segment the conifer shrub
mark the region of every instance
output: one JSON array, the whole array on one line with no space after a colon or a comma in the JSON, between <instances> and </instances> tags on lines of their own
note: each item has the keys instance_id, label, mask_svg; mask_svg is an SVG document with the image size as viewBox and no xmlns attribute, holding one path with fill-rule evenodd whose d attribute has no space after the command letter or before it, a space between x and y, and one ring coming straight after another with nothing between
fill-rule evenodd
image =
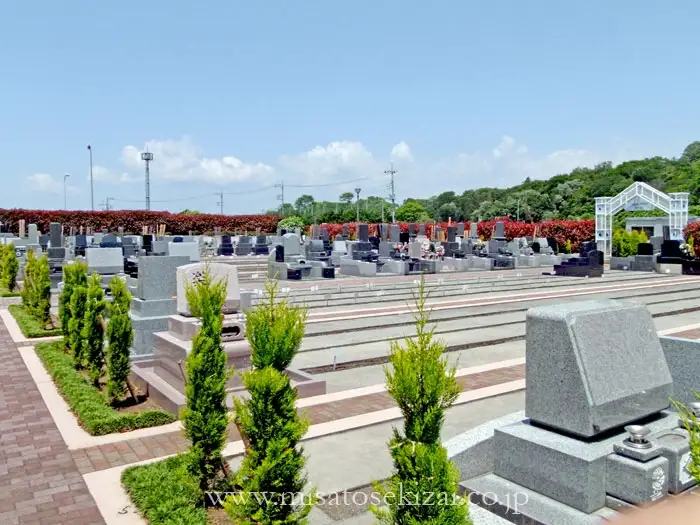
<instances>
[{"instance_id":1,"label":"conifer shrub","mask_svg":"<svg viewBox=\"0 0 700 525\"><path fill-rule=\"evenodd\" d=\"M215 283L208 268L205 268L201 279L194 284L186 286L186 294L192 315L200 319L201 326L192 342L192 349L186 359L186 382L185 386L186 406L183 410L182 417L186 437L192 442L189 454L189 469L202 491L210 491L225 482L225 467L221 452L225 444L227 435L228 415L226 400L226 385L231 373L227 367L227 357L222 345L221 337L222 325L222 308L225 300L227 283L222 280Z\"/></svg>"},{"instance_id":2,"label":"conifer shrub","mask_svg":"<svg viewBox=\"0 0 700 525\"><path fill-rule=\"evenodd\" d=\"M19 267L19 262L16 256L15 249L13 244L2 245L2 249L0 252L0 284L10 292L14 292L17 287L17 278Z\"/></svg>"},{"instance_id":3,"label":"conifer shrub","mask_svg":"<svg viewBox=\"0 0 700 525\"><path fill-rule=\"evenodd\" d=\"M235 398L235 423L245 444L245 456L240 469L233 478L234 489L245 494L264 493L266 498L228 498L224 504L226 511L235 522L242 525L305 524L315 501L315 489L303 494L308 480L304 474L305 458L299 442L307 431L309 422L301 417L295 407L297 393L285 371L298 350L304 335L306 310L289 304L286 300L277 301L277 284L269 280L266 286L266 298L247 314L246 333L252 348L252 369L242 374L242 379L251 397L244 401Z\"/></svg>"},{"instance_id":4,"label":"conifer shrub","mask_svg":"<svg viewBox=\"0 0 700 525\"><path fill-rule=\"evenodd\" d=\"M75 270L76 264L65 264L63 267L63 287L59 299L58 314L64 338L64 344L66 348L69 348L69 322L71 317L70 314L70 301L74 286L74 281L76 273Z\"/></svg>"},{"instance_id":5,"label":"conifer shrub","mask_svg":"<svg viewBox=\"0 0 700 525\"><path fill-rule=\"evenodd\" d=\"M694 411L690 409L686 406L674 400L672 403L680 415L683 426L687 431L689 435L690 455L690 460L685 468L695 481L700 484L700 422ZM695 392L695 395L700 402L700 395Z\"/></svg>"},{"instance_id":6,"label":"conifer shrub","mask_svg":"<svg viewBox=\"0 0 700 525\"><path fill-rule=\"evenodd\" d=\"M93 385L99 388L99 382L104 365L104 322L103 315L106 305L104 298L104 292L101 285L101 276L95 273L88 280L88 284L83 324L81 328L81 335L83 348L82 357L86 360L88 372Z\"/></svg>"},{"instance_id":7,"label":"conifer shrub","mask_svg":"<svg viewBox=\"0 0 700 525\"><path fill-rule=\"evenodd\" d=\"M35 311L36 294L34 290L34 276L36 264L36 258L34 254L34 250L29 249L26 254L23 282L23 286L21 294L22 302L26 312L33 316Z\"/></svg>"},{"instance_id":8,"label":"conifer shrub","mask_svg":"<svg viewBox=\"0 0 700 525\"><path fill-rule=\"evenodd\" d=\"M41 324L42 328L54 328L50 311L51 307L51 292L50 269L48 257L45 255L35 261L35 266L32 278L32 288L35 295L34 300L34 316Z\"/></svg>"},{"instance_id":9,"label":"conifer shrub","mask_svg":"<svg viewBox=\"0 0 700 525\"><path fill-rule=\"evenodd\" d=\"M107 391L109 399L113 403L123 397L127 388L135 399L134 391L128 383L128 378L130 374L130 350L133 339L133 334L131 321L129 314L131 299L131 295L125 282L116 275L110 282L110 288L112 295L112 301L109 305L109 312L110 316L107 331L108 349L106 355L107 379Z\"/></svg>"},{"instance_id":10,"label":"conifer shrub","mask_svg":"<svg viewBox=\"0 0 700 525\"><path fill-rule=\"evenodd\" d=\"M76 369L81 369L84 365L84 358L82 333L85 317L85 310L87 298L87 287L76 280L71 296L70 307L71 316L69 322L69 349L73 356L74 365Z\"/></svg>"},{"instance_id":11,"label":"conifer shrub","mask_svg":"<svg viewBox=\"0 0 700 525\"><path fill-rule=\"evenodd\" d=\"M395 427L389 446L395 470L390 479L383 485L376 483L376 487L387 507L371 507L379 522L388 525L428 523L450 525L466 525L471 523L466 501L457 495L459 473L448 457L440 438L446 411L456 399L460 390L455 377L455 370L443 356L445 344L434 338L435 326L428 328L430 313L426 305L427 297L424 278L421 278L415 311L416 337L391 343L390 356L391 369L385 369L387 391L395 400L404 418L403 431Z\"/></svg>"}]
</instances>

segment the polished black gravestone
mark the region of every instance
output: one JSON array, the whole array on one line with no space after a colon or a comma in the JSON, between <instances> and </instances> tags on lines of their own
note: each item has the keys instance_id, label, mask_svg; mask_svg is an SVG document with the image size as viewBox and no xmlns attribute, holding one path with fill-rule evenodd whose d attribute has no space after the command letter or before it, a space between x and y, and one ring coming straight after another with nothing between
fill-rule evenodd
<instances>
[{"instance_id":1,"label":"polished black gravestone","mask_svg":"<svg viewBox=\"0 0 700 525\"><path fill-rule=\"evenodd\" d=\"M554 275L560 276L579 277L600 277L603 275L604 255L602 251L597 250L597 246L595 240L582 243L579 257L565 260L560 265L554 265Z\"/></svg>"},{"instance_id":2,"label":"polished black gravestone","mask_svg":"<svg viewBox=\"0 0 700 525\"><path fill-rule=\"evenodd\" d=\"M219 256L232 256L234 253L234 247L230 235L223 235L217 251Z\"/></svg>"}]
</instances>

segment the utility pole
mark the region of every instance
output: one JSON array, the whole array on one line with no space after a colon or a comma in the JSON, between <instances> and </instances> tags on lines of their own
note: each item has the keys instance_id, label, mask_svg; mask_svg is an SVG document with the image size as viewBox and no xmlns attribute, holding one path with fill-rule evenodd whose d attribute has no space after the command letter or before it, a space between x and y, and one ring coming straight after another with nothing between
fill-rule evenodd
<instances>
[{"instance_id":1,"label":"utility pole","mask_svg":"<svg viewBox=\"0 0 700 525\"><path fill-rule=\"evenodd\" d=\"M385 170L384 173L390 175L391 179L390 186L390 197L392 205L392 223L395 223L395 191L394 176L396 172L393 162L392 162L389 170Z\"/></svg>"},{"instance_id":2,"label":"utility pole","mask_svg":"<svg viewBox=\"0 0 700 525\"><path fill-rule=\"evenodd\" d=\"M145 163L145 200L146 210L150 210L150 162L153 162L154 155L146 150L146 152L141 153L141 158Z\"/></svg>"},{"instance_id":3,"label":"utility pole","mask_svg":"<svg viewBox=\"0 0 700 525\"><path fill-rule=\"evenodd\" d=\"M105 202L100 204L103 206L106 212L112 210L112 208L110 204L110 201L112 201L116 199L113 197L106 197Z\"/></svg>"},{"instance_id":4,"label":"utility pole","mask_svg":"<svg viewBox=\"0 0 700 525\"><path fill-rule=\"evenodd\" d=\"M224 215L224 194L223 192L219 192L218 194L220 199L218 203L217 201L217 204L220 208L220 215Z\"/></svg>"},{"instance_id":5,"label":"utility pole","mask_svg":"<svg viewBox=\"0 0 700 525\"><path fill-rule=\"evenodd\" d=\"M360 218L360 199L359 201L361 189L360 187L355 187L355 192L357 196L356 203L356 222L358 222L359 224Z\"/></svg>"},{"instance_id":6,"label":"utility pole","mask_svg":"<svg viewBox=\"0 0 700 525\"><path fill-rule=\"evenodd\" d=\"M280 192L277 196L276 198L281 202L280 207L280 212L281 214L284 208L284 181L282 180L281 182L274 185L275 188L280 188Z\"/></svg>"},{"instance_id":7,"label":"utility pole","mask_svg":"<svg viewBox=\"0 0 700 525\"><path fill-rule=\"evenodd\" d=\"M90 144L88 144L87 149L89 153L89 174L90 180L91 206L91 210L94 211L94 196L93 173L93 164L92 149Z\"/></svg>"}]
</instances>

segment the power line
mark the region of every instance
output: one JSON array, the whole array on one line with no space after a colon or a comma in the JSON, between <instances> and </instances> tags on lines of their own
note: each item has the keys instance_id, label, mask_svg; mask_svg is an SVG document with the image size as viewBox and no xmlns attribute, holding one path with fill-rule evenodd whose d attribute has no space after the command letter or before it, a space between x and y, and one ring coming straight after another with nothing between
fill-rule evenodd
<instances>
[{"instance_id":1,"label":"power line","mask_svg":"<svg viewBox=\"0 0 700 525\"><path fill-rule=\"evenodd\" d=\"M103 206L105 210L106 211L110 211L112 208L109 202L116 199L113 197L106 197L105 202L101 203L100 206Z\"/></svg>"}]
</instances>

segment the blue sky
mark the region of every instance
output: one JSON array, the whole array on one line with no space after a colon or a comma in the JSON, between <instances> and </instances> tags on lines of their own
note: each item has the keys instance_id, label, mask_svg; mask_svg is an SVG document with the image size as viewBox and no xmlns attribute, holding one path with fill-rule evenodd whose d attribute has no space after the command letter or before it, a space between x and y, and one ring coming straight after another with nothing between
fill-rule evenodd
<instances>
[{"instance_id":1,"label":"blue sky","mask_svg":"<svg viewBox=\"0 0 700 525\"><path fill-rule=\"evenodd\" d=\"M697 65L699 2L680 0L674 2L618 0L565 1L553 0L478 2L473 1L309 0L108 2L27 0L4 3L0 15L0 183L0 207L63 208L63 174L68 173L68 208L90 209L87 144L94 146L95 208L111 196L114 208L143 208L144 176L138 153L147 147L154 152L151 195L153 209L217 211L215 192L224 191L225 213L256 213L277 205L274 183L284 180L286 202L305 192L333 200L342 192L360 185L363 194L385 195L388 179L382 172L395 161L397 198L426 197L441 191L516 184L528 176L541 179L583 165L656 155L679 156L687 143L699 138L700 107L696 93L700 78Z\"/></svg>"}]
</instances>

